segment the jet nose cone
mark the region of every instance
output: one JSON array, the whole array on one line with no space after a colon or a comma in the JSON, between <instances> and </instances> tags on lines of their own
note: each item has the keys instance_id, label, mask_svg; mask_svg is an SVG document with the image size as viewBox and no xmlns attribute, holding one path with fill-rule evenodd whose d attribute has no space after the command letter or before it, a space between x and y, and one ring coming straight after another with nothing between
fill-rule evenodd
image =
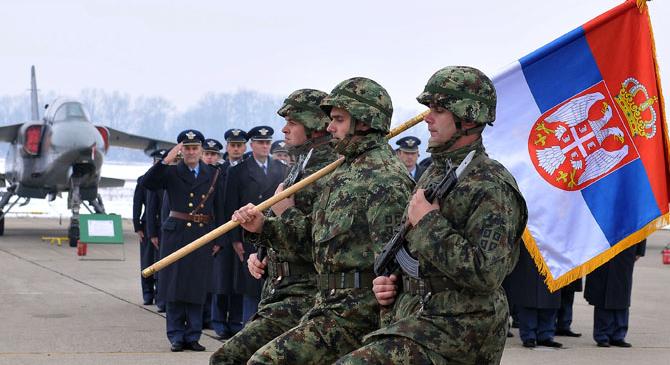
<instances>
[{"instance_id":1,"label":"jet nose cone","mask_svg":"<svg viewBox=\"0 0 670 365\"><path fill-rule=\"evenodd\" d=\"M61 151L66 150L73 150L89 148L95 145L101 146L103 143L101 135L93 125L87 122L61 122L52 126L51 131L51 144L55 150Z\"/></svg>"}]
</instances>

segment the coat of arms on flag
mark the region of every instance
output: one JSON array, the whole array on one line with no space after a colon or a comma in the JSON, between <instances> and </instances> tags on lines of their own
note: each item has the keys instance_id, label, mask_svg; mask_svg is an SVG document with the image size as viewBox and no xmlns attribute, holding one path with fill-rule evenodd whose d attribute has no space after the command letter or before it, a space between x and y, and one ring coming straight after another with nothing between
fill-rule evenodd
<instances>
[{"instance_id":1,"label":"coat of arms on flag","mask_svg":"<svg viewBox=\"0 0 670 365\"><path fill-rule=\"evenodd\" d=\"M489 153L513 173L528 204L530 217L523 241L543 274L547 274L548 288L555 290L588 273L621 251L643 239L657 228L669 224L670 168L668 133L649 17L645 2L628 1L517 61L493 79L498 95L497 119L492 128L485 129L484 142Z\"/></svg>"}]
</instances>

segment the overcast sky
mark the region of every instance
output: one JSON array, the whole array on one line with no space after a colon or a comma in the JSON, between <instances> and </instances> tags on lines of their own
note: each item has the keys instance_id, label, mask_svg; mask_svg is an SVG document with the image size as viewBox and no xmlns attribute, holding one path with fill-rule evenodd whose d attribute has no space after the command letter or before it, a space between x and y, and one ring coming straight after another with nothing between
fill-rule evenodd
<instances>
[{"instance_id":1,"label":"overcast sky","mask_svg":"<svg viewBox=\"0 0 670 365\"><path fill-rule=\"evenodd\" d=\"M37 65L38 88L75 96L84 87L126 92L133 96L164 96L182 110L193 104L205 93L251 89L284 96L296 89L307 87L329 91L340 81L353 76L365 76L375 79L388 89L396 106L420 109L414 99L432 73L443 66L457 64L472 65L491 75L508 64L622 2L618 0L504 1L367 1L361 0L313 1L254 1L78 0L4 1L0 9L0 95L19 94L29 89L29 65ZM670 5L666 1L649 2L665 91L670 90Z\"/></svg>"}]
</instances>

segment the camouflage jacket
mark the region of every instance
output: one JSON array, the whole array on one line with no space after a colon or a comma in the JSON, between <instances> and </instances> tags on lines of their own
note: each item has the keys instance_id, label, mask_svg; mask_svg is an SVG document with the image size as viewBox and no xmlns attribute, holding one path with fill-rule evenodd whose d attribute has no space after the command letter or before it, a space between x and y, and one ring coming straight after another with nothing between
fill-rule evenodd
<instances>
[{"instance_id":1,"label":"camouflage jacket","mask_svg":"<svg viewBox=\"0 0 670 365\"><path fill-rule=\"evenodd\" d=\"M312 208L319 192L323 189L327 179L321 179L294 194L295 206L290 208L280 217L275 216L266 218L262 233L258 235L250 235L251 240L259 240L262 245L269 248L268 253L268 260L272 262L287 262L303 266L313 266L312 253L313 244L310 235L299 235L297 230L288 228L296 221L301 221L312 214ZM261 305L268 302L278 301L287 296L302 295L309 293L313 295L316 289L316 277L306 277L302 275L282 278L280 282L275 282L267 279L263 292L263 297ZM336 160L337 156L329 143L315 146L302 177L307 177ZM300 148L296 150L296 154L301 154L309 152ZM296 164L292 168L302 168Z\"/></svg>"},{"instance_id":2,"label":"camouflage jacket","mask_svg":"<svg viewBox=\"0 0 670 365\"><path fill-rule=\"evenodd\" d=\"M314 262L318 273L358 271L372 271L375 256L392 236L394 228L398 225L402 217L402 212L408 201L409 195L414 183L408 175L404 166L394 155L384 136L377 134L370 134L362 137L356 136L342 152L346 160L330 175L327 184L322 191L313 211L311 223L311 232L314 243Z\"/></svg>"},{"instance_id":3,"label":"camouflage jacket","mask_svg":"<svg viewBox=\"0 0 670 365\"><path fill-rule=\"evenodd\" d=\"M291 230L298 240L292 242L314 242L312 249L314 265L318 273L349 272L356 270L371 273L375 256L392 236L394 227L400 222L403 210L407 203L413 183L404 166L394 155L384 137L376 133L361 137L355 136L342 152L346 160L332 173L323 179L325 184L317 186L320 191L311 216L302 216L296 208L288 209L281 217L288 223L280 229ZM371 289L343 289L332 293L318 292L316 306L307 317L319 315L325 309L336 312L339 318L355 321L361 321L361 325L377 326L376 312L377 304ZM311 236L310 240L303 239Z\"/></svg>"},{"instance_id":4,"label":"camouflage jacket","mask_svg":"<svg viewBox=\"0 0 670 365\"><path fill-rule=\"evenodd\" d=\"M513 177L502 165L486 156L481 140L453 151L432 151L433 162L418 182L417 188L426 188L430 183L440 181L446 172L445 165L448 158L457 166L471 150L476 149L475 159L450 194L439 202L440 209L429 212L405 235L410 253L420 261L419 270L421 278L442 277L448 283L446 291L434 293L422 303L418 295L401 292L394 305L389 325L367 336L366 341L380 335L396 335L408 337L449 359L453 359L471 351L481 357L470 359L476 363L484 363L487 354L481 349L489 340L486 336L499 336L500 323L504 324L502 338L503 346L508 313L507 302L501 286L502 281L512 270L518 258L521 236L527 220L526 205Z\"/></svg>"}]
</instances>

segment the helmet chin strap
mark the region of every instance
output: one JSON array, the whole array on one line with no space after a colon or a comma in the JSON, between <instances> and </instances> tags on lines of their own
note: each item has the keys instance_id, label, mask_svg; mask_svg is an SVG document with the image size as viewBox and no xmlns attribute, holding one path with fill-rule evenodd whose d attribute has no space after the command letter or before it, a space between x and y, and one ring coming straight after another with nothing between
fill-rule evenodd
<instances>
[{"instance_id":1,"label":"helmet chin strap","mask_svg":"<svg viewBox=\"0 0 670 365\"><path fill-rule=\"evenodd\" d=\"M443 149L447 150L453 146L461 137L471 135L477 133L481 133L486 125L479 125L479 126L467 129L463 129L463 123L461 119L455 116L454 115L455 120L456 132L452 135L450 139L443 143L438 145L432 144L434 143L429 143L429 147L439 147Z\"/></svg>"}]
</instances>

